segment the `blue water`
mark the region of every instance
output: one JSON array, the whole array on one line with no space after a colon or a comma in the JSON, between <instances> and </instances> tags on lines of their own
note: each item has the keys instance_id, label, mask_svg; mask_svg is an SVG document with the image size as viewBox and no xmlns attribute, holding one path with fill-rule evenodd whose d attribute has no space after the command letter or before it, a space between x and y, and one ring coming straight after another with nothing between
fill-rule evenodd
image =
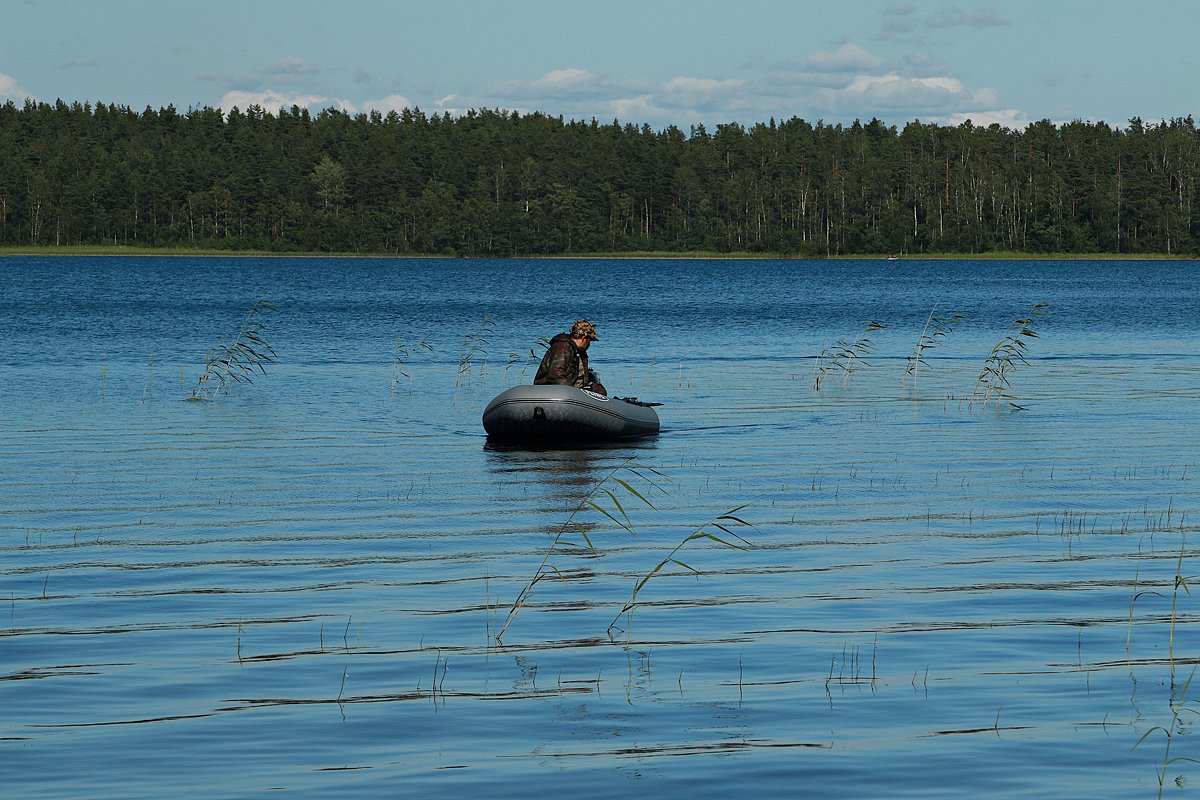
<instances>
[{"instance_id":1,"label":"blue water","mask_svg":"<svg viewBox=\"0 0 1200 800\"><path fill-rule=\"evenodd\" d=\"M1154 796L1164 758L1200 757L1188 735L1166 740L1175 707L1191 723L1194 691L1184 687L1199 656L1197 603L1174 580L1196 574L1200 396L1200 269L1195 262L827 262L36 258L0 258L0 781L15 798L245 797L279 789L300 797L388 797L470 792L508 798L555 790L591 797L659 796L726 797L733 786L761 796L872 797ZM600 329L591 357L611 393L661 402L662 436L619 447L533 452L488 445L478 418L501 388L532 378L537 343L584 315ZM278 359L254 380L208 402L187 402L208 352L233 336L256 300L277 304L263 319ZM1046 301L1002 402L970 401L985 358L1014 320ZM698 526L740 505L747 550L694 541L667 570L647 583L634 614L608 630L637 581ZM558 532L579 522L595 550L576 535L497 643L507 612ZM929 313L968 315L901 382ZM634 534L583 502L609 473L640 491L654 509L609 479ZM829 355L863 335L870 320L882 324L847 374ZM1193 764L1173 760L1164 775L1167 792L1200 779ZM603 491L597 504L624 519Z\"/></svg>"}]
</instances>

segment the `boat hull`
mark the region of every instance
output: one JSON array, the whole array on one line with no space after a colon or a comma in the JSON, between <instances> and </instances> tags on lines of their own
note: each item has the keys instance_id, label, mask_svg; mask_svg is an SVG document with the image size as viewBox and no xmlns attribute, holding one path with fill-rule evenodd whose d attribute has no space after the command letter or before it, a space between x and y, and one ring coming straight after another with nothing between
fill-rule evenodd
<instances>
[{"instance_id":1,"label":"boat hull","mask_svg":"<svg viewBox=\"0 0 1200 800\"><path fill-rule=\"evenodd\" d=\"M483 425L490 438L503 441L553 443L610 441L658 434L660 428L658 416L652 407L623 399L608 397L584 390L562 385L523 385L507 389L492 400L483 413Z\"/></svg>"}]
</instances>

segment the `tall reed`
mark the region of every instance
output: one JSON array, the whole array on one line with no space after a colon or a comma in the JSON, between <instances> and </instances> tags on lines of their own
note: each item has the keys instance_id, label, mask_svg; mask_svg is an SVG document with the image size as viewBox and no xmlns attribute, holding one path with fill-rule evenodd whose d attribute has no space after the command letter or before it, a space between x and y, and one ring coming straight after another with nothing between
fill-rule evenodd
<instances>
[{"instance_id":1,"label":"tall reed","mask_svg":"<svg viewBox=\"0 0 1200 800\"><path fill-rule=\"evenodd\" d=\"M549 339L545 337L539 337L531 348L521 367L521 381L525 380L525 376L529 368L537 369L550 343ZM522 357L515 352L509 354L509 368Z\"/></svg>"},{"instance_id":2,"label":"tall reed","mask_svg":"<svg viewBox=\"0 0 1200 800\"><path fill-rule=\"evenodd\" d=\"M652 468L635 465L631 459L614 467L583 497L560 527L544 554L533 576L524 586L511 606L504 623L495 636L496 642L502 642L503 635L529 601L538 584L551 577L562 577L562 572L550 561L555 555L570 549L581 550L580 539L589 551L596 552L595 547L585 528L577 519L587 511L597 512L627 532L634 533L633 525L621 500L623 494L628 502L631 498L651 508L656 508L648 498L619 474L626 473L644 483L646 489L663 490L657 480L662 474ZM606 497L612 508L606 508L601 504Z\"/></svg>"},{"instance_id":3,"label":"tall reed","mask_svg":"<svg viewBox=\"0 0 1200 800\"><path fill-rule=\"evenodd\" d=\"M412 380L411 375L408 371L409 362L413 355L422 351L434 352L434 348L428 341L428 335L413 345L409 345L400 337L396 337L392 374L391 387L394 392L402 375L408 382L411 393Z\"/></svg>"},{"instance_id":4,"label":"tall reed","mask_svg":"<svg viewBox=\"0 0 1200 800\"><path fill-rule=\"evenodd\" d=\"M701 573L689 564L680 559L678 555L688 544L700 541L709 541L727 547L743 550L751 546L749 542L733 530L734 527L755 528L752 524L737 516L739 512L748 507L746 503L714 517L701 525L685 537L655 566L647 573L636 581L630 597L608 626L607 633L611 638L618 621L624 615L629 619L637 606L639 594L652 579L661 574L664 569L671 565L678 566L697 576ZM713 532L718 530L723 536Z\"/></svg>"},{"instance_id":5,"label":"tall reed","mask_svg":"<svg viewBox=\"0 0 1200 800\"><path fill-rule=\"evenodd\" d=\"M494 332L494 322L490 316L485 316L477 328L465 334L460 347L455 384L457 386L464 382L470 382L472 370L478 357L487 354L486 346L490 345L490 337Z\"/></svg>"},{"instance_id":6,"label":"tall reed","mask_svg":"<svg viewBox=\"0 0 1200 800\"><path fill-rule=\"evenodd\" d=\"M883 324L870 320L862 334L852 343L840 338L833 345L824 349L818 357L816 374L814 378L814 390L819 391L829 374L836 370L842 370L844 384L848 382L853 371L859 363L865 363L862 358L874 347L869 334L884 328Z\"/></svg>"},{"instance_id":7,"label":"tall reed","mask_svg":"<svg viewBox=\"0 0 1200 800\"><path fill-rule=\"evenodd\" d=\"M1199 759L1182 756L1171 757L1171 749L1176 735L1183 735L1191 731L1182 721L1183 714L1200 715L1200 710L1190 707L1187 693L1195 673L1194 669L1187 681L1180 687L1174 687L1168 704L1173 714L1170 722L1165 726L1153 726L1134 744L1135 748L1141 745L1148 737L1157 732L1163 733L1166 739L1161 765L1156 767L1156 774L1158 782L1158 799L1162 797L1167 771L1172 764L1183 762L1200 763Z\"/></svg>"},{"instance_id":8,"label":"tall reed","mask_svg":"<svg viewBox=\"0 0 1200 800\"><path fill-rule=\"evenodd\" d=\"M936 315L936 304L929 315L915 346L912 354L908 356L906 368L900 380L903 385L910 376L915 386L917 369L922 366L929 367L928 363L924 359L925 351L936 347L938 339L949 336L953 331L954 327L966 317L962 312L943 317Z\"/></svg>"},{"instance_id":9,"label":"tall reed","mask_svg":"<svg viewBox=\"0 0 1200 800\"><path fill-rule=\"evenodd\" d=\"M266 374L265 365L275 361L276 352L263 337L265 327L260 315L268 311L276 311L276 306L265 299L257 301L249 310L241 327L231 340L206 353L204 370L193 389L189 400L211 400L223 392L227 392L234 383L252 383L255 371Z\"/></svg>"},{"instance_id":10,"label":"tall reed","mask_svg":"<svg viewBox=\"0 0 1200 800\"><path fill-rule=\"evenodd\" d=\"M1028 314L1013 321L1003 336L994 346L985 361L967 405L972 408L976 403L985 408L989 402L1006 401L1013 410L1024 410L1023 406L1018 405L1008 393L1011 372L1019 365L1028 365L1025 354L1028 349L1030 340L1038 337L1035 326L1039 319L1049 313L1049 302L1037 302Z\"/></svg>"},{"instance_id":11,"label":"tall reed","mask_svg":"<svg viewBox=\"0 0 1200 800\"><path fill-rule=\"evenodd\" d=\"M1183 575L1183 561L1185 553L1185 541L1181 541L1180 551L1177 561L1172 593L1170 617L1169 648L1169 659L1172 677L1174 676L1175 662L1174 654L1175 634L1178 617L1178 603L1179 591L1181 587L1190 598L1190 589L1188 583L1189 578Z\"/></svg>"}]
</instances>

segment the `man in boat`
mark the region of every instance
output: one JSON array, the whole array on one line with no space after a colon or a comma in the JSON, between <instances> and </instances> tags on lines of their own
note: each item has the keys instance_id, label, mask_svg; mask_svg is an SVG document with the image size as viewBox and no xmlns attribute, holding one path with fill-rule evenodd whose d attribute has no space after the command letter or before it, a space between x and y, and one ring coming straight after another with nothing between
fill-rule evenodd
<instances>
[{"instance_id":1,"label":"man in boat","mask_svg":"<svg viewBox=\"0 0 1200 800\"><path fill-rule=\"evenodd\" d=\"M606 395L606 390L589 368L587 352L591 342L598 339L595 326L587 320L576 320L569 333L556 334L551 340L533 381L535 385L545 384L568 385Z\"/></svg>"}]
</instances>

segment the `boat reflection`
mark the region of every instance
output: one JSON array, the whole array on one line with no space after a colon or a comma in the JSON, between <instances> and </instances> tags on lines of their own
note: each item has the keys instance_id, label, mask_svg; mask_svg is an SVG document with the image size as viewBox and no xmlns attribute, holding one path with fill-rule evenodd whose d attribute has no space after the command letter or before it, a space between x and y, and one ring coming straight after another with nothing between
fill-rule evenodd
<instances>
[{"instance_id":1,"label":"boat reflection","mask_svg":"<svg viewBox=\"0 0 1200 800\"><path fill-rule=\"evenodd\" d=\"M648 439L633 441L571 445L539 446L495 442L490 440L485 443L486 462L490 471L507 482L534 480L549 485L592 487L602 476L601 471L607 472L628 462L641 462L649 459L657 448L657 440Z\"/></svg>"}]
</instances>

